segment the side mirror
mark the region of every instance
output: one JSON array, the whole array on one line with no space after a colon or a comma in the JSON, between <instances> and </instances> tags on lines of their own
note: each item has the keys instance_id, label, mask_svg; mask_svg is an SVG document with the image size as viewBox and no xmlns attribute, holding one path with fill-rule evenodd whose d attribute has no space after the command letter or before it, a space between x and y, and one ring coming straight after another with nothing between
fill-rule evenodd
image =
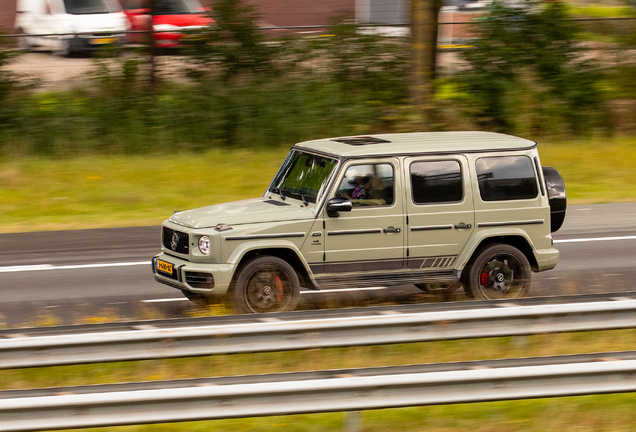
<instances>
[{"instance_id":1,"label":"side mirror","mask_svg":"<svg viewBox=\"0 0 636 432\"><path fill-rule=\"evenodd\" d=\"M349 199L341 197L333 198L327 202L327 213L329 217L338 217L340 212L350 212L353 206L351 201Z\"/></svg>"}]
</instances>

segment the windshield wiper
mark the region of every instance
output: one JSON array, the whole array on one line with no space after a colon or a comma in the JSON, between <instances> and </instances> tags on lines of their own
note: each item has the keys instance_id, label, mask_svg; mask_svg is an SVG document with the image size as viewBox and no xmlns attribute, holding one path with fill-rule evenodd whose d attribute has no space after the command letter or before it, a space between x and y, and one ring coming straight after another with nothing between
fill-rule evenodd
<instances>
[{"instance_id":1,"label":"windshield wiper","mask_svg":"<svg viewBox=\"0 0 636 432\"><path fill-rule=\"evenodd\" d=\"M308 206L309 202L305 195L297 192L287 191L287 197L298 199L302 200L303 205Z\"/></svg>"},{"instance_id":2,"label":"windshield wiper","mask_svg":"<svg viewBox=\"0 0 636 432\"><path fill-rule=\"evenodd\" d=\"M269 188L268 191L269 192L275 193L279 195L279 196L284 202L286 198L287 198L282 190L278 188Z\"/></svg>"}]
</instances>

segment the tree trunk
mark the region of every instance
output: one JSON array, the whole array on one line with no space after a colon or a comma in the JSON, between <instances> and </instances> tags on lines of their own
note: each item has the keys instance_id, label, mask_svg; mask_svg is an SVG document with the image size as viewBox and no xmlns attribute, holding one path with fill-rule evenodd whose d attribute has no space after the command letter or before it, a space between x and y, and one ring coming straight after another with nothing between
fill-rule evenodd
<instances>
[{"instance_id":1,"label":"tree trunk","mask_svg":"<svg viewBox=\"0 0 636 432\"><path fill-rule=\"evenodd\" d=\"M436 6L441 0L412 0L411 19L411 39L412 69L410 97L415 116L415 126L421 130L428 130L431 122L432 107L434 90L433 85L437 37L437 14L438 10Z\"/></svg>"}]
</instances>

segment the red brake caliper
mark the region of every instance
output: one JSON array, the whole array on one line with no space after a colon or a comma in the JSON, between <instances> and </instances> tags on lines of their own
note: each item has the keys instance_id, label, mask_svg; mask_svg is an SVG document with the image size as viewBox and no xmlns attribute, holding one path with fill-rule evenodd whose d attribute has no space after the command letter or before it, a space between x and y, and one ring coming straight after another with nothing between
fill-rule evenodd
<instances>
[{"instance_id":1,"label":"red brake caliper","mask_svg":"<svg viewBox=\"0 0 636 432\"><path fill-rule=\"evenodd\" d=\"M490 284L489 277L490 276L489 272L484 272L486 271L482 272L480 277L480 281L483 286L487 286Z\"/></svg>"},{"instance_id":2,"label":"red brake caliper","mask_svg":"<svg viewBox=\"0 0 636 432\"><path fill-rule=\"evenodd\" d=\"M283 285L281 280L279 276L274 274L275 280L276 294L276 298L279 303L282 299L283 293Z\"/></svg>"}]
</instances>

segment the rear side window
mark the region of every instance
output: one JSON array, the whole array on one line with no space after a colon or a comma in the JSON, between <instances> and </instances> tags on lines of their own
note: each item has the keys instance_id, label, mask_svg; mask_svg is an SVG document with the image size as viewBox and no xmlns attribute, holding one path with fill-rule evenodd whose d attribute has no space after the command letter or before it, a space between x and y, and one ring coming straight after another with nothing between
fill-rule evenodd
<instances>
[{"instance_id":1,"label":"rear side window","mask_svg":"<svg viewBox=\"0 0 636 432\"><path fill-rule=\"evenodd\" d=\"M483 201L492 201L515 200L530 199L534 198L538 195L537 182L531 159L525 156L508 156L504 157L493 157L481 158L476 161L476 169L479 186L480 194Z\"/></svg>"},{"instance_id":2,"label":"rear side window","mask_svg":"<svg viewBox=\"0 0 636 432\"><path fill-rule=\"evenodd\" d=\"M412 196L414 204L425 204L458 202L463 199L463 195L462 176L460 163L456 160L449 160L445 161L424 161L411 164L410 169Z\"/></svg>"}]
</instances>

